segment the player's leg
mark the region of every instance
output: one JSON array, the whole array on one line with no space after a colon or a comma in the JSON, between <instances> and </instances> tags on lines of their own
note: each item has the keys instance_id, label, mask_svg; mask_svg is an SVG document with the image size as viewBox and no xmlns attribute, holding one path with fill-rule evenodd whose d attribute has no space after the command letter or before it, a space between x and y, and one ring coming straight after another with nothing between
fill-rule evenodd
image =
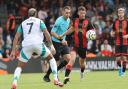
<instances>
[{"instance_id":1,"label":"player's leg","mask_svg":"<svg viewBox=\"0 0 128 89\"><path fill-rule=\"evenodd\" d=\"M123 57L122 66L122 76L125 75L126 68L127 62L127 57L125 56L121 56Z\"/></svg>"},{"instance_id":2,"label":"player's leg","mask_svg":"<svg viewBox=\"0 0 128 89\"><path fill-rule=\"evenodd\" d=\"M69 76L72 69L72 67L75 61L75 58L76 58L76 52L75 51L73 51L71 53L69 52L69 48L66 45L63 51L62 55L63 55L63 57L65 62L68 62L68 63L65 63L65 65L63 65L63 67L66 65L66 70L65 70L65 78L64 78L64 84L67 84L67 82L69 81ZM72 54L72 57L71 57ZM67 64L67 65L66 64Z\"/></svg>"},{"instance_id":3,"label":"player's leg","mask_svg":"<svg viewBox=\"0 0 128 89\"><path fill-rule=\"evenodd\" d=\"M60 51L61 51L60 47L57 43L53 42L54 46L56 50L56 54L54 56L55 59L57 63L58 63L58 62L60 58ZM51 73L52 73L51 67L50 66L44 77L43 78L44 81L46 82L50 82L50 78L49 78ZM57 69L58 69L58 68L57 67Z\"/></svg>"},{"instance_id":4,"label":"player's leg","mask_svg":"<svg viewBox=\"0 0 128 89\"><path fill-rule=\"evenodd\" d=\"M55 85L59 85L61 87L64 85L59 81L58 76L57 68L57 64L53 56L49 50L45 45L42 49L42 51L41 56L47 59L49 62L52 72L54 76L54 83Z\"/></svg>"},{"instance_id":5,"label":"player's leg","mask_svg":"<svg viewBox=\"0 0 128 89\"><path fill-rule=\"evenodd\" d=\"M118 74L120 77L122 74L122 58L123 57L119 56L117 58L116 56L117 63L118 69L119 67Z\"/></svg>"},{"instance_id":6,"label":"player's leg","mask_svg":"<svg viewBox=\"0 0 128 89\"><path fill-rule=\"evenodd\" d=\"M24 62L18 61L18 65L15 70L13 79L12 88L12 89L16 89L17 85L17 81L19 80L22 70L22 67L26 64Z\"/></svg>"},{"instance_id":7,"label":"player's leg","mask_svg":"<svg viewBox=\"0 0 128 89\"><path fill-rule=\"evenodd\" d=\"M18 65L15 70L13 79L12 88L12 89L16 89L17 85L17 81L19 80L22 70L23 66L27 63L30 58L32 54L32 51L28 49L24 48L23 48L20 53L20 56L18 61ZM28 48L29 48L29 47L28 46Z\"/></svg>"},{"instance_id":8,"label":"player's leg","mask_svg":"<svg viewBox=\"0 0 128 89\"><path fill-rule=\"evenodd\" d=\"M64 80L64 84L68 84L67 83L69 80L69 76L71 72L72 68L73 64L74 65L76 57L76 52L75 51L71 51L70 54L71 55L64 55L64 58L69 60L68 64L66 65L65 76ZM67 57L68 57L68 58L67 59ZM70 59L70 57L71 57L71 58Z\"/></svg>"},{"instance_id":9,"label":"player's leg","mask_svg":"<svg viewBox=\"0 0 128 89\"><path fill-rule=\"evenodd\" d=\"M79 59L80 69L80 79L83 79L84 75L85 65L85 58L81 58Z\"/></svg>"},{"instance_id":10,"label":"player's leg","mask_svg":"<svg viewBox=\"0 0 128 89\"><path fill-rule=\"evenodd\" d=\"M51 76L49 75L53 72L52 71L50 66L44 77L43 78L44 81L46 82L50 82L51 81L49 77ZM59 62L60 56L59 58L60 54L60 53L57 49L56 51L56 55L55 53L54 57L57 63ZM47 61L47 58L46 59ZM57 69L58 69L58 68L57 67Z\"/></svg>"},{"instance_id":11,"label":"player's leg","mask_svg":"<svg viewBox=\"0 0 128 89\"><path fill-rule=\"evenodd\" d=\"M49 67L49 65L47 61L45 60L41 60L42 72L45 73L48 71Z\"/></svg>"},{"instance_id":12,"label":"player's leg","mask_svg":"<svg viewBox=\"0 0 128 89\"><path fill-rule=\"evenodd\" d=\"M125 46L122 46L122 60L123 58L122 63L122 76L125 75L126 68L127 62L127 58L128 54L127 50L127 46L123 45Z\"/></svg>"},{"instance_id":13,"label":"player's leg","mask_svg":"<svg viewBox=\"0 0 128 89\"><path fill-rule=\"evenodd\" d=\"M119 67L118 74L120 77L122 74L122 55L121 57L122 51L122 47L117 45L115 47L115 54L117 63L118 69Z\"/></svg>"},{"instance_id":14,"label":"player's leg","mask_svg":"<svg viewBox=\"0 0 128 89\"><path fill-rule=\"evenodd\" d=\"M61 55L63 57L63 55L68 54L69 54L69 50L68 46L60 44L62 45L56 50L60 51L58 52L60 56ZM58 66L58 70L59 70L66 66L69 60L65 58L63 58L64 60L60 61L60 64ZM57 58L57 56L54 57ZM58 44L58 46L59 46L59 45Z\"/></svg>"},{"instance_id":15,"label":"player's leg","mask_svg":"<svg viewBox=\"0 0 128 89\"><path fill-rule=\"evenodd\" d=\"M50 68L49 66L48 70L44 76L43 79L45 82L50 82L51 80L50 79L50 75L52 72L51 66ZM46 60L48 60L47 57ZM58 62L58 60L55 61ZM59 58L58 57L58 59L59 59Z\"/></svg>"},{"instance_id":16,"label":"player's leg","mask_svg":"<svg viewBox=\"0 0 128 89\"><path fill-rule=\"evenodd\" d=\"M77 52L80 58L79 57L80 70L80 79L83 79L85 69L85 65L86 55L86 48L77 48Z\"/></svg>"}]
</instances>

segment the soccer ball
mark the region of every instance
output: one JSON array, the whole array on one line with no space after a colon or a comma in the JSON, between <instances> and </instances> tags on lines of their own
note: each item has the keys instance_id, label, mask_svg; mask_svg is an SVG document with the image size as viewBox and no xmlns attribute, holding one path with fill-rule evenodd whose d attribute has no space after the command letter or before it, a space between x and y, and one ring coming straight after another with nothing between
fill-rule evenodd
<instances>
[{"instance_id":1,"label":"soccer ball","mask_svg":"<svg viewBox=\"0 0 128 89\"><path fill-rule=\"evenodd\" d=\"M96 38L96 34L95 30L91 29L93 30L88 30L86 34L87 39L90 40L95 40Z\"/></svg>"}]
</instances>

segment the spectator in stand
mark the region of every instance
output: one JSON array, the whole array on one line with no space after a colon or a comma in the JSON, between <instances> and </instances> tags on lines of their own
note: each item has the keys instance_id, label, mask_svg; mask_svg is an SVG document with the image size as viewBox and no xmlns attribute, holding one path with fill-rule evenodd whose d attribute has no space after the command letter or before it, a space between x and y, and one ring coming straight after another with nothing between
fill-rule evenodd
<instances>
[{"instance_id":1,"label":"spectator in stand","mask_svg":"<svg viewBox=\"0 0 128 89\"><path fill-rule=\"evenodd\" d=\"M1 22L0 24L0 59L4 58L3 57L3 48L2 48L4 44L3 37L2 38L3 34L2 36L3 30L1 26Z\"/></svg>"},{"instance_id":2,"label":"spectator in stand","mask_svg":"<svg viewBox=\"0 0 128 89\"><path fill-rule=\"evenodd\" d=\"M4 58L3 57L3 47L4 43L3 38L3 29L1 25L1 20L0 22L0 59Z\"/></svg>"},{"instance_id":3,"label":"spectator in stand","mask_svg":"<svg viewBox=\"0 0 128 89\"><path fill-rule=\"evenodd\" d=\"M112 49L111 45L108 44L108 40L106 38L101 46L101 55L104 56L111 56L112 54Z\"/></svg>"},{"instance_id":4,"label":"spectator in stand","mask_svg":"<svg viewBox=\"0 0 128 89\"><path fill-rule=\"evenodd\" d=\"M15 17L12 13L10 13L8 18L7 21L6 26L7 36L10 35L11 39L12 40L13 40L15 31L16 24Z\"/></svg>"},{"instance_id":5,"label":"spectator in stand","mask_svg":"<svg viewBox=\"0 0 128 89\"><path fill-rule=\"evenodd\" d=\"M36 0L31 0L30 5L31 8L37 8L37 4Z\"/></svg>"},{"instance_id":6,"label":"spectator in stand","mask_svg":"<svg viewBox=\"0 0 128 89\"><path fill-rule=\"evenodd\" d=\"M87 3L86 8L87 6L87 12L86 16L89 18L92 18L94 15L94 11L93 13L92 7L90 3Z\"/></svg>"},{"instance_id":7,"label":"spectator in stand","mask_svg":"<svg viewBox=\"0 0 128 89\"><path fill-rule=\"evenodd\" d=\"M15 4L14 0L11 0L7 2L7 9L8 13L11 13L16 14L17 12L16 13L17 8L16 3Z\"/></svg>"},{"instance_id":8,"label":"spectator in stand","mask_svg":"<svg viewBox=\"0 0 128 89\"><path fill-rule=\"evenodd\" d=\"M6 42L4 52L4 57L9 58L10 53L12 46L12 41L10 35L8 35L6 36L6 40L5 44Z\"/></svg>"},{"instance_id":9,"label":"spectator in stand","mask_svg":"<svg viewBox=\"0 0 128 89\"><path fill-rule=\"evenodd\" d=\"M38 13L38 18L39 18L44 21L45 21L45 20L48 16L47 12L44 6L42 6Z\"/></svg>"}]
</instances>

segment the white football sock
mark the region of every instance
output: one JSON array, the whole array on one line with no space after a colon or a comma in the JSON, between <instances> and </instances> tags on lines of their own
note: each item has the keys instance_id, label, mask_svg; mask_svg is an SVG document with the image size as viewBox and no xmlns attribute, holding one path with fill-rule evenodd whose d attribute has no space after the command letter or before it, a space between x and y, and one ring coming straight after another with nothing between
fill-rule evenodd
<instances>
[{"instance_id":1,"label":"white football sock","mask_svg":"<svg viewBox=\"0 0 128 89\"><path fill-rule=\"evenodd\" d=\"M18 67L16 68L14 73L13 84L17 85L17 82L21 74L22 68L20 67Z\"/></svg>"},{"instance_id":2,"label":"white football sock","mask_svg":"<svg viewBox=\"0 0 128 89\"><path fill-rule=\"evenodd\" d=\"M50 66L52 70L53 76L54 74L54 80L58 80L58 79L57 66L56 62L54 58L53 58L49 60Z\"/></svg>"}]
</instances>

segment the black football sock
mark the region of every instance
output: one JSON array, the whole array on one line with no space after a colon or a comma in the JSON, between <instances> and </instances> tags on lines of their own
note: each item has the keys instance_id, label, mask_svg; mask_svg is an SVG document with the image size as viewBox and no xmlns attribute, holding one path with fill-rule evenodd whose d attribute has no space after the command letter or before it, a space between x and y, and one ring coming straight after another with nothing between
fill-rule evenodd
<instances>
[{"instance_id":1,"label":"black football sock","mask_svg":"<svg viewBox=\"0 0 128 89\"><path fill-rule=\"evenodd\" d=\"M124 61L123 62L123 68L122 72L125 72L126 70L126 63L128 62Z\"/></svg>"},{"instance_id":2,"label":"black football sock","mask_svg":"<svg viewBox=\"0 0 128 89\"><path fill-rule=\"evenodd\" d=\"M68 77L72 69L72 66L70 65L68 65L66 66L65 77Z\"/></svg>"},{"instance_id":3,"label":"black football sock","mask_svg":"<svg viewBox=\"0 0 128 89\"><path fill-rule=\"evenodd\" d=\"M85 69L85 67L81 67L81 73L83 73Z\"/></svg>"},{"instance_id":4,"label":"black football sock","mask_svg":"<svg viewBox=\"0 0 128 89\"><path fill-rule=\"evenodd\" d=\"M51 68L49 66L49 68L45 76L49 77L52 72Z\"/></svg>"},{"instance_id":5,"label":"black football sock","mask_svg":"<svg viewBox=\"0 0 128 89\"><path fill-rule=\"evenodd\" d=\"M67 65L68 62L65 60L63 60L57 68L59 70Z\"/></svg>"},{"instance_id":6,"label":"black football sock","mask_svg":"<svg viewBox=\"0 0 128 89\"><path fill-rule=\"evenodd\" d=\"M121 66L121 60L117 60L117 64L120 68Z\"/></svg>"}]
</instances>

